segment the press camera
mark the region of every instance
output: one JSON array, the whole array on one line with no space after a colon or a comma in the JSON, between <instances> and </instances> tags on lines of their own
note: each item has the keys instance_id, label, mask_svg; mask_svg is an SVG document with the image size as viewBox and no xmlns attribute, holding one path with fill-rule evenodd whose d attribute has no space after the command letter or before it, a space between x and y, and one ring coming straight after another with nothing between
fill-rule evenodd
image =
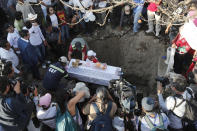
<instances>
[{"instance_id":1,"label":"press camera","mask_svg":"<svg viewBox=\"0 0 197 131\"><path fill-rule=\"evenodd\" d=\"M119 101L122 112L127 113L133 112L136 105L136 87L131 84L124 79L114 79L116 80L111 80L109 85L109 89L112 94L117 98L118 98L118 102Z\"/></svg>"},{"instance_id":2,"label":"press camera","mask_svg":"<svg viewBox=\"0 0 197 131\"><path fill-rule=\"evenodd\" d=\"M164 87L165 87L170 84L170 79L169 81L168 77L166 77L162 76L162 77L159 76L155 78L156 81L161 83L163 88Z\"/></svg>"}]
</instances>

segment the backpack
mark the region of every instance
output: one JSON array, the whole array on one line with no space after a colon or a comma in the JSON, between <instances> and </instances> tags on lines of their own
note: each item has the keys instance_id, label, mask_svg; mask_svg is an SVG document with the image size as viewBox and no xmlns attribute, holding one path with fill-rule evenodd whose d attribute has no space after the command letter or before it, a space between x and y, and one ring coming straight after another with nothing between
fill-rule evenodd
<instances>
[{"instance_id":1,"label":"backpack","mask_svg":"<svg viewBox=\"0 0 197 131\"><path fill-rule=\"evenodd\" d=\"M154 126L154 125L150 119L149 119L147 115L144 116L145 120L150 128L151 130L152 131L168 131L168 129L165 129L163 121L163 118L161 114L159 114L159 120L160 126Z\"/></svg>"},{"instance_id":2,"label":"backpack","mask_svg":"<svg viewBox=\"0 0 197 131\"><path fill-rule=\"evenodd\" d=\"M189 93L192 97L190 100L185 100L186 102L185 108L185 112L183 118L183 120L190 122L192 122L197 121L197 101L193 96L192 94L193 94L191 90L192 89L188 89L187 87L188 94Z\"/></svg>"},{"instance_id":3,"label":"backpack","mask_svg":"<svg viewBox=\"0 0 197 131\"><path fill-rule=\"evenodd\" d=\"M109 115L112 107L112 103L111 100L108 104L108 107L105 114L102 114L99 110L97 105L95 104L97 103L93 103L94 110L95 110L97 115L96 117L91 123L90 131L112 131L112 120Z\"/></svg>"},{"instance_id":4,"label":"backpack","mask_svg":"<svg viewBox=\"0 0 197 131\"><path fill-rule=\"evenodd\" d=\"M62 114L59 108L57 108L56 124L56 131L80 131L80 128L78 124L76 123L71 115L68 110L66 106L66 110L65 113ZM76 107L76 111L77 121L78 119L78 111Z\"/></svg>"},{"instance_id":5,"label":"backpack","mask_svg":"<svg viewBox=\"0 0 197 131\"><path fill-rule=\"evenodd\" d=\"M174 96L175 101L175 105L173 109L172 112L175 108L175 107L179 107L183 102L186 102L185 107L185 112L183 116L184 117L181 117L183 121L185 121L191 123L195 121L197 121L197 103L196 99L194 99L192 94L193 94L191 90L191 89L188 88L186 89L191 96L192 96L190 100L186 100L182 98L183 99L177 106L176 104L176 100Z\"/></svg>"}]
</instances>

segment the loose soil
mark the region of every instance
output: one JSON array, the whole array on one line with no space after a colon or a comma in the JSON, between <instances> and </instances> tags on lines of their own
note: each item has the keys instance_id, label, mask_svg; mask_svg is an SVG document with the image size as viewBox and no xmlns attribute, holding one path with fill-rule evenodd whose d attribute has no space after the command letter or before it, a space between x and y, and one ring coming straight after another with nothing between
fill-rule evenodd
<instances>
[{"instance_id":1,"label":"loose soil","mask_svg":"<svg viewBox=\"0 0 197 131\"><path fill-rule=\"evenodd\" d=\"M155 90L156 86L155 77L157 76L159 59L161 58L164 53L166 48L164 42L153 36L148 35L143 32L145 31L140 31L137 35L133 36L131 36L131 32L128 27L122 31L112 29L108 26L104 28L106 29L105 30L95 31L93 35L84 37L88 43L90 49L94 50L97 54L97 58L102 62L106 63L110 65L121 67L124 73L124 78L130 82L134 85L136 85L139 92L143 92L145 96L146 95L152 94L157 91Z\"/></svg>"}]
</instances>

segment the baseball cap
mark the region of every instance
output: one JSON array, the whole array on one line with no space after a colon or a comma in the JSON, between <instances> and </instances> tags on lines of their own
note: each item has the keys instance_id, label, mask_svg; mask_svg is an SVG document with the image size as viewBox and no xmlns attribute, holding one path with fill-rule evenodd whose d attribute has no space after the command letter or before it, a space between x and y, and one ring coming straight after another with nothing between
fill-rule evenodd
<instances>
[{"instance_id":1,"label":"baseball cap","mask_svg":"<svg viewBox=\"0 0 197 131\"><path fill-rule=\"evenodd\" d=\"M76 42L75 46L78 51L81 51L82 49L81 43L80 42Z\"/></svg>"},{"instance_id":2,"label":"baseball cap","mask_svg":"<svg viewBox=\"0 0 197 131\"><path fill-rule=\"evenodd\" d=\"M41 97L40 97L39 101L39 105L42 106L49 107L49 106L51 102L51 98L52 98L51 94L47 93L43 96Z\"/></svg>"},{"instance_id":3,"label":"baseball cap","mask_svg":"<svg viewBox=\"0 0 197 131\"><path fill-rule=\"evenodd\" d=\"M94 56L95 58L96 54L93 50L89 50L87 53L87 56Z\"/></svg>"},{"instance_id":4,"label":"baseball cap","mask_svg":"<svg viewBox=\"0 0 197 131\"><path fill-rule=\"evenodd\" d=\"M193 22L197 28L197 19L196 17L193 21Z\"/></svg>"},{"instance_id":5,"label":"baseball cap","mask_svg":"<svg viewBox=\"0 0 197 131\"><path fill-rule=\"evenodd\" d=\"M78 82L77 84L76 82L75 89L74 87L73 92L85 91L83 92L85 92L85 96L82 98L81 98L79 102L83 102L85 99L86 98L90 98L90 94L89 89L86 85L86 84L82 82Z\"/></svg>"},{"instance_id":6,"label":"baseball cap","mask_svg":"<svg viewBox=\"0 0 197 131\"><path fill-rule=\"evenodd\" d=\"M7 23L4 25L4 29L9 29L7 28L14 26L12 24L8 23Z\"/></svg>"},{"instance_id":7,"label":"baseball cap","mask_svg":"<svg viewBox=\"0 0 197 131\"><path fill-rule=\"evenodd\" d=\"M144 110L147 111L152 111L154 108L155 103L153 98L149 97L145 97L143 98L141 103Z\"/></svg>"},{"instance_id":8,"label":"baseball cap","mask_svg":"<svg viewBox=\"0 0 197 131\"><path fill-rule=\"evenodd\" d=\"M61 56L59 59L59 61L63 63L67 63L68 61L66 57L65 56Z\"/></svg>"}]
</instances>

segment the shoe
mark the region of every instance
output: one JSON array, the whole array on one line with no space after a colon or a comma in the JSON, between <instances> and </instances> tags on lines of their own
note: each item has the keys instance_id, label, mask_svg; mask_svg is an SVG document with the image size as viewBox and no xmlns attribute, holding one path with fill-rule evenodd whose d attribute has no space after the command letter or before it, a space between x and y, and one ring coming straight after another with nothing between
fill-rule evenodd
<instances>
[{"instance_id":1,"label":"shoe","mask_svg":"<svg viewBox=\"0 0 197 131\"><path fill-rule=\"evenodd\" d=\"M156 33L155 36L158 37L159 37L159 33Z\"/></svg>"},{"instance_id":2,"label":"shoe","mask_svg":"<svg viewBox=\"0 0 197 131\"><path fill-rule=\"evenodd\" d=\"M146 33L153 33L153 30L147 30Z\"/></svg>"},{"instance_id":3,"label":"shoe","mask_svg":"<svg viewBox=\"0 0 197 131\"><path fill-rule=\"evenodd\" d=\"M159 39L162 37L158 34L155 34L155 37Z\"/></svg>"}]
</instances>

